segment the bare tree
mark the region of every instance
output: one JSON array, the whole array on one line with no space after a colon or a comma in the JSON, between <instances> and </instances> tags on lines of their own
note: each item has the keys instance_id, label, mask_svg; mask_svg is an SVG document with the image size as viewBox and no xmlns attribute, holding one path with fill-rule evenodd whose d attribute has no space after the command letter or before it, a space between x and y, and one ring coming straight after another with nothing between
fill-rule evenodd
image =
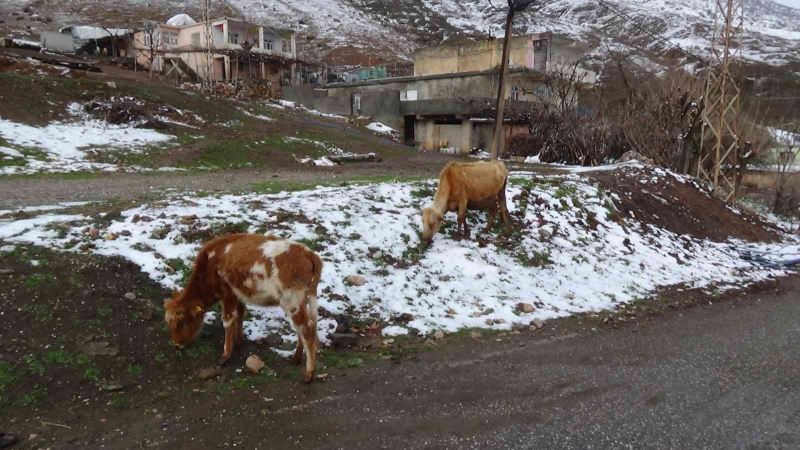
<instances>
[{"instance_id":1,"label":"bare tree","mask_svg":"<svg viewBox=\"0 0 800 450\"><path fill-rule=\"evenodd\" d=\"M788 190L788 182L790 178L795 175L795 163L800 162L800 123L796 123L778 133L777 140L785 147L779 152L778 171L778 175L775 188L775 197L772 208L774 213L786 215L797 214L800 210L800 196L796 189Z\"/></svg>"},{"instance_id":2,"label":"bare tree","mask_svg":"<svg viewBox=\"0 0 800 450\"><path fill-rule=\"evenodd\" d=\"M571 64L563 64L551 65L548 69L544 83L548 91L548 96L559 112L563 113L576 108L579 96L584 86L584 81L588 73L580 69L583 60L579 60Z\"/></svg>"},{"instance_id":3,"label":"bare tree","mask_svg":"<svg viewBox=\"0 0 800 450\"><path fill-rule=\"evenodd\" d=\"M150 21L145 21L143 28L143 39L135 39L136 44L147 51L145 55L149 62L150 80L153 80L156 62L156 57L161 45L161 36L158 25Z\"/></svg>"}]
</instances>

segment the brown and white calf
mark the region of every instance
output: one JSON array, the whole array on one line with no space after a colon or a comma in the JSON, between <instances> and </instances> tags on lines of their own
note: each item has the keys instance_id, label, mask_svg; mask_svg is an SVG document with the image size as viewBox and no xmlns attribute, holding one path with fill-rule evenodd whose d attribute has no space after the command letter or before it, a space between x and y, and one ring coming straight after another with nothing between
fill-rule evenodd
<instances>
[{"instance_id":1,"label":"brown and white calf","mask_svg":"<svg viewBox=\"0 0 800 450\"><path fill-rule=\"evenodd\" d=\"M182 348L194 341L203 325L206 310L218 301L222 301L222 318L225 330L224 350L219 364L224 365L231 359L234 349L243 342L243 322L246 310L245 304L264 306L281 306L298 335L298 345L292 361L299 365L305 351L306 361L304 380L309 383L314 377L318 341L316 332L318 316L317 289L322 269L322 261L319 256L302 244L268 235L234 234L217 238L207 243L198 253L189 282L183 291L175 293L172 299L165 302L165 319L169 327L172 341L177 347Z\"/></svg>"}]
</instances>

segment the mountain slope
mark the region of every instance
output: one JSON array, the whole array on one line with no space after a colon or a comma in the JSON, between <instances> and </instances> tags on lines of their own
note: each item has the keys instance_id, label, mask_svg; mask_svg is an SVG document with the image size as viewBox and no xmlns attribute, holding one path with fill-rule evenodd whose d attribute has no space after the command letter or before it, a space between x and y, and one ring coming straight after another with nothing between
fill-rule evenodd
<instances>
[{"instance_id":1,"label":"mountain slope","mask_svg":"<svg viewBox=\"0 0 800 450\"><path fill-rule=\"evenodd\" d=\"M306 59L319 60L333 48L351 46L385 59L409 58L417 47L437 44L446 39L463 36L500 36L502 32L504 11L495 9L488 0L213 0L215 13L240 16L275 27L296 29L301 32L300 49ZM625 51L642 48L660 53L673 44L706 58L714 30L713 2L709 0L553 0L539 3L516 19L515 28L518 33L548 31L590 43L600 49L599 56L606 47ZM93 0L4 0L0 5L0 33L33 38L39 31L73 23L137 26L143 18L161 19L183 11L198 18L201 1L119 0L110 9ZM780 5L771 0L747 0L745 17L746 32L741 39L744 57L752 61L780 65L800 62L800 10ZM668 45L659 42L656 38L667 39ZM493 0L496 5L504 4L504 0Z\"/></svg>"}]
</instances>

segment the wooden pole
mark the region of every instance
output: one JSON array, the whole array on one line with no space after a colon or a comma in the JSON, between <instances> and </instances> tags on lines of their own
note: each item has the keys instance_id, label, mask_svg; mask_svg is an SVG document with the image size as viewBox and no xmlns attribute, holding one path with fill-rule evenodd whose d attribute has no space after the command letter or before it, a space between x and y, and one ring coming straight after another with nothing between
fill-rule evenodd
<instances>
[{"instance_id":1,"label":"wooden pole","mask_svg":"<svg viewBox=\"0 0 800 450\"><path fill-rule=\"evenodd\" d=\"M491 158L494 160L498 159L504 153L504 131L503 122L505 103L505 97L504 93L505 85L505 80L507 72L509 59L510 42L512 33L512 25L515 12L513 7L509 7L506 23L505 36L503 46L502 58L499 79L496 107L495 130L493 138L493 143L491 151Z\"/></svg>"}]
</instances>

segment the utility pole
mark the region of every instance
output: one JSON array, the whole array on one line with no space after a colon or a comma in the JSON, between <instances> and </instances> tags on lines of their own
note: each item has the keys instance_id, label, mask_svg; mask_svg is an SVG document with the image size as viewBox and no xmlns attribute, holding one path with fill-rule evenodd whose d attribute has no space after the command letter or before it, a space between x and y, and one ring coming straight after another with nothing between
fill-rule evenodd
<instances>
[{"instance_id":1,"label":"utility pole","mask_svg":"<svg viewBox=\"0 0 800 450\"><path fill-rule=\"evenodd\" d=\"M512 34L512 29L514 17L517 12L522 12L536 1L534 0L508 0L508 9L505 27L505 33L499 77L497 98L496 104L495 128L491 153L491 159L496 160L504 153L505 136L503 125L504 121L505 97L504 93L505 87L505 82L509 61L510 45Z\"/></svg>"}]
</instances>

